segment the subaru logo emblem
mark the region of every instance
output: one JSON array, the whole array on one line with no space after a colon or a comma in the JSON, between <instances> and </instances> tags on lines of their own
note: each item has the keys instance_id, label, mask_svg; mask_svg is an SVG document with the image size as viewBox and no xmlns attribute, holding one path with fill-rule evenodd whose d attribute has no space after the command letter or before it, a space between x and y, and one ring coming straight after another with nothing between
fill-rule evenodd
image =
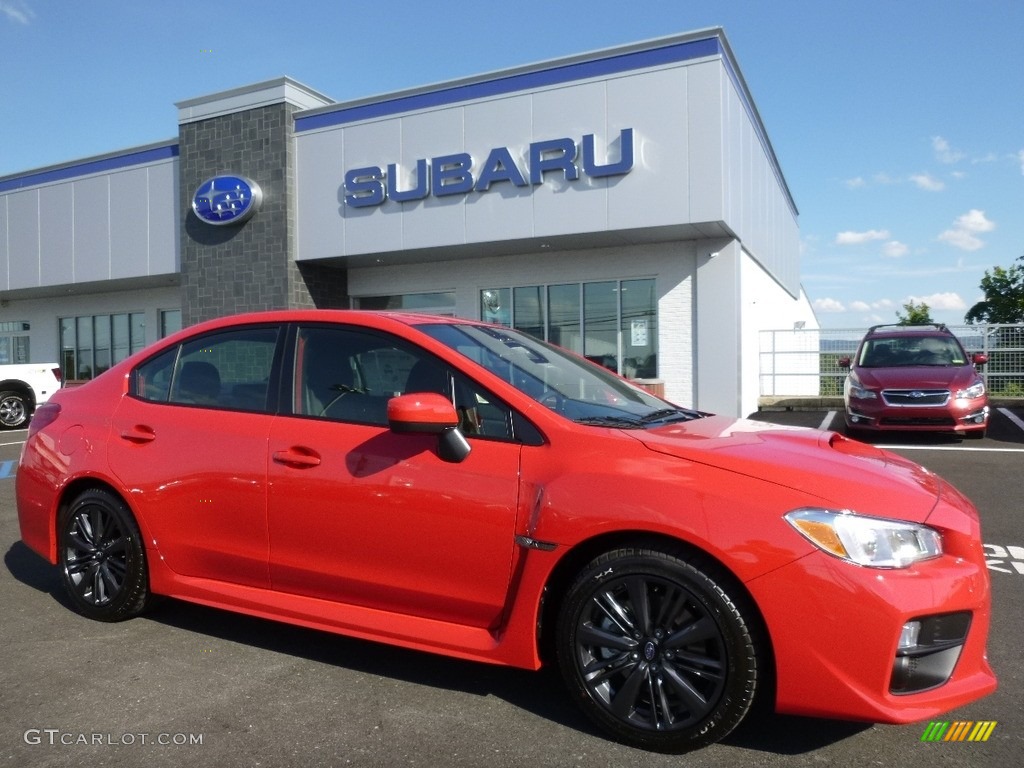
<instances>
[{"instance_id":1,"label":"subaru logo emblem","mask_svg":"<svg viewBox=\"0 0 1024 768\"><path fill-rule=\"evenodd\" d=\"M199 219L212 225L240 224L250 218L259 207L262 201L262 191L256 182L241 176L224 175L211 178L203 182L196 191L192 200L192 210Z\"/></svg>"},{"instance_id":2,"label":"subaru logo emblem","mask_svg":"<svg viewBox=\"0 0 1024 768\"><path fill-rule=\"evenodd\" d=\"M645 660L649 662L653 661L657 654L657 644L653 641L648 641L644 644L643 653Z\"/></svg>"},{"instance_id":3,"label":"subaru logo emblem","mask_svg":"<svg viewBox=\"0 0 1024 768\"><path fill-rule=\"evenodd\" d=\"M915 399L919 399L925 396L923 392L918 390L915 390L910 393L911 398Z\"/></svg>"}]
</instances>

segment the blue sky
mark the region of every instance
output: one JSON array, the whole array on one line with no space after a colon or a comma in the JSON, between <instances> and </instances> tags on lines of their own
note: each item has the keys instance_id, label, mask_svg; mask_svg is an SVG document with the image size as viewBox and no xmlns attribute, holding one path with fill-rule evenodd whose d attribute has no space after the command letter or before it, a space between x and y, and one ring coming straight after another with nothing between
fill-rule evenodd
<instances>
[{"instance_id":1,"label":"blue sky","mask_svg":"<svg viewBox=\"0 0 1024 768\"><path fill-rule=\"evenodd\" d=\"M176 102L287 74L338 102L711 26L723 26L765 124L800 213L802 282L823 327L853 327L893 321L906 300L927 302L936 320L957 324L980 295L979 283L986 269L1010 264L1024 252L1024 4L1019 0L774 0L654 0L629 4L607 0L377 0L291 0L287 2L113 2L106 0L0 0L0 176L176 137Z\"/></svg>"}]
</instances>

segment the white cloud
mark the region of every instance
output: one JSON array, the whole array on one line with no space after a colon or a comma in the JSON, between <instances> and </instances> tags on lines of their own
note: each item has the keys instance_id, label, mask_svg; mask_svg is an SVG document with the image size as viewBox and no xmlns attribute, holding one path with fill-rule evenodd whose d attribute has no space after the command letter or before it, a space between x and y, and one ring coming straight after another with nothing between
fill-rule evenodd
<instances>
[{"instance_id":1,"label":"white cloud","mask_svg":"<svg viewBox=\"0 0 1024 768\"><path fill-rule=\"evenodd\" d=\"M866 186L866 182L863 177L858 176L854 178L849 179L844 182L845 186L852 189L862 188Z\"/></svg>"},{"instance_id":2,"label":"white cloud","mask_svg":"<svg viewBox=\"0 0 1024 768\"><path fill-rule=\"evenodd\" d=\"M896 240L893 240L886 243L883 247L882 251L884 256L891 258L899 258L906 255L909 251L909 247L903 243Z\"/></svg>"},{"instance_id":3,"label":"white cloud","mask_svg":"<svg viewBox=\"0 0 1024 768\"><path fill-rule=\"evenodd\" d=\"M962 310L968 308L965 302L956 292L946 292L933 294L929 296L909 296L905 299L905 303L912 302L916 304L924 303L928 305L929 309L940 310Z\"/></svg>"},{"instance_id":4,"label":"white cloud","mask_svg":"<svg viewBox=\"0 0 1024 768\"><path fill-rule=\"evenodd\" d=\"M1021 165L1021 172L1024 176L1024 148L1018 152L1017 157Z\"/></svg>"},{"instance_id":5,"label":"white cloud","mask_svg":"<svg viewBox=\"0 0 1024 768\"><path fill-rule=\"evenodd\" d=\"M24 0L0 0L0 12L12 20L25 25L29 24L36 14L33 11Z\"/></svg>"},{"instance_id":6,"label":"white cloud","mask_svg":"<svg viewBox=\"0 0 1024 768\"><path fill-rule=\"evenodd\" d=\"M957 150L952 149L948 141L941 137L937 136L932 138L932 145L937 159L941 162L947 164L953 164L964 158L964 153Z\"/></svg>"},{"instance_id":7,"label":"white cloud","mask_svg":"<svg viewBox=\"0 0 1024 768\"><path fill-rule=\"evenodd\" d=\"M835 240L835 244L840 245L862 244L871 241L884 240L890 237L889 230L870 230L863 232L844 231L837 234Z\"/></svg>"},{"instance_id":8,"label":"white cloud","mask_svg":"<svg viewBox=\"0 0 1024 768\"><path fill-rule=\"evenodd\" d=\"M945 187L945 183L937 179L926 173L916 174L910 176L910 180L915 183L918 188L928 191L942 191Z\"/></svg>"},{"instance_id":9,"label":"white cloud","mask_svg":"<svg viewBox=\"0 0 1024 768\"><path fill-rule=\"evenodd\" d=\"M850 310L856 312L867 312L871 311L871 306L866 302L857 300L850 303Z\"/></svg>"},{"instance_id":10,"label":"white cloud","mask_svg":"<svg viewBox=\"0 0 1024 768\"><path fill-rule=\"evenodd\" d=\"M967 213L957 218L952 228L945 231L939 235L938 239L963 250L974 251L984 247L985 243L975 235L982 233L989 232L995 229L995 223L987 219L983 211L976 209L972 209Z\"/></svg>"},{"instance_id":11,"label":"white cloud","mask_svg":"<svg viewBox=\"0 0 1024 768\"><path fill-rule=\"evenodd\" d=\"M841 313L846 311L845 307L840 301L829 298L825 298L823 299L817 299L813 302L813 306L816 311L827 313Z\"/></svg>"}]
</instances>

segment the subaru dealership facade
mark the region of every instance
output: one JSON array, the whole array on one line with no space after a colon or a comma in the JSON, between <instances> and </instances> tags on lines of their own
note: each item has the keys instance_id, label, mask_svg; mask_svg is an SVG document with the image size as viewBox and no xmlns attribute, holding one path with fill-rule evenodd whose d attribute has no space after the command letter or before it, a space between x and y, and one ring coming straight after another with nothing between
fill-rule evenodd
<instances>
[{"instance_id":1,"label":"subaru dealership facade","mask_svg":"<svg viewBox=\"0 0 1024 768\"><path fill-rule=\"evenodd\" d=\"M797 210L753 101L722 30L715 28L340 104L287 77L180 102L176 139L0 178L0 362L60 360L66 379L87 379L168 332L204 319L237 312L290 307L396 309L483 319L514 326L574 350L687 406L738 415L757 408L757 330L816 324L800 285Z\"/></svg>"}]
</instances>

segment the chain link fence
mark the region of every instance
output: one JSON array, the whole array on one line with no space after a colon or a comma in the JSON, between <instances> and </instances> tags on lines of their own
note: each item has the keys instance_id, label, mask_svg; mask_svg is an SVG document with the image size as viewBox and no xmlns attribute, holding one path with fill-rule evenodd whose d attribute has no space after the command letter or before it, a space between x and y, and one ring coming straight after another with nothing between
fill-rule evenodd
<instances>
[{"instance_id":1,"label":"chain link fence","mask_svg":"<svg viewBox=\"0 0 1024 768\"><path fill-rule=\"evenodd\" d=\"M838 365L843 356L853 357L867 328L852 329L822 329L768 330L760 332L759 357L760 395L764 397L842 397L847 370ZM969 353L981 352L988 356L988 363L980 368L991 397L1008 398L1024 398L1024 324L1010 325L981 325L947 326L959 339Z\"/></svg>"}]
</instances>

